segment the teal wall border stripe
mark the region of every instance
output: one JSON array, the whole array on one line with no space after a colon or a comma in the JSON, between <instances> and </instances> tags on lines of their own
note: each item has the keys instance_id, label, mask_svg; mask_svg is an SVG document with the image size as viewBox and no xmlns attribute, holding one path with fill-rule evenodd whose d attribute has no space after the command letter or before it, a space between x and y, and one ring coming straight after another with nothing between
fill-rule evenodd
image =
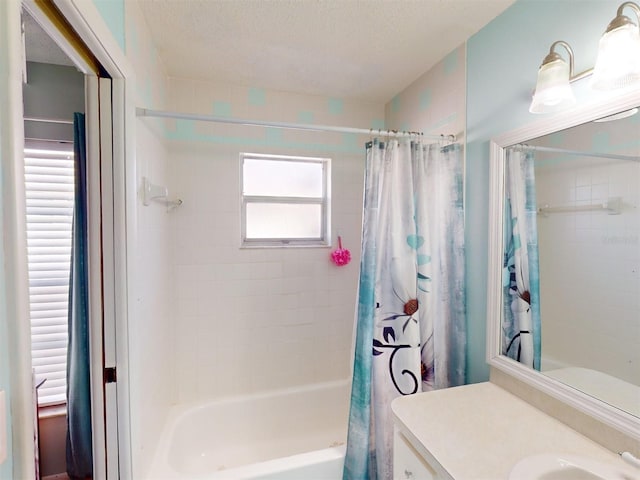
<instances>
[{"instance_id":1,"label":"teal wall border stripe","mask_svg":"<svg viewBox=\"0 0 640 480\"><path fill-rule=\"evenodd\" d=\"M250 138L238 136L201 134L195 131L195 122L191 120L180 120L176 121L176 130L165 129L165 136L168 140L177 141L208 143L226 145L263 146L290 149L307 150L337 153L364 154L363 146L366 140L358 141L359 135L353 134L343 134L342 144L333 145L324 143L314 143L287 141L282 138L282 130L275 128L265 128L265 136L261 138Z\"/></svg>"},{"instance_id":2,"label":"teal wall border stripe","mask_svg":"<svg viewBox=\"0 0 640 480\"><path fill-rule=\"evenodd\" d=\"M124 0L93 0L94 5L95 5L123 52L126 52L125 19L125 7Z\"/></svg>"}]
</instances>

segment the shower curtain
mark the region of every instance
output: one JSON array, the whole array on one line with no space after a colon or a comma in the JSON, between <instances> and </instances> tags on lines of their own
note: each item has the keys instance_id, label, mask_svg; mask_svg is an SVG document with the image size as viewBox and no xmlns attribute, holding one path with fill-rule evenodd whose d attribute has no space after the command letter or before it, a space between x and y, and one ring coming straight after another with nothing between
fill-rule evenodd
<instances>
[{"instance_id":1,"label":"shower curtain","mask_svg":"<svg viewBox=\"0 0 640 480\"><path fill-rule=\"evenodd\" d=\"M537 239L537 212L535 192L534 158L533 153L507 148L505 171L505 187L503 287L502 353L532 368L540 370L541 341L538 250Z\"/></svg>"},{"instance_id":2,"label":"shower curtain","mask_svg":"<svg viewBox=\"0 0 640 480\"><path fill-rule=\"evenodd\" d=\"M464 253L462 160L459 144L445 147L395 140L384 142L377 140L367 144L362 246L354 365L347 451L343 476L344 480L391 479L393 474L392 455L393 430L390 403L395 397L464 383L466 337L464 295Z\"/></svg>"}]
</instances>

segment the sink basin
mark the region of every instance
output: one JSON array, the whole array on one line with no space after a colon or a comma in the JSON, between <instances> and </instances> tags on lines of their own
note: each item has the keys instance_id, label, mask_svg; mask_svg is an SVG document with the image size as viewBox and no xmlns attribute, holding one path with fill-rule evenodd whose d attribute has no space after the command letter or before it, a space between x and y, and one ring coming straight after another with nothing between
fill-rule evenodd
<instances>
[{"instance_id":1,"label":"sink basin","mask_svg":"<svg viewBox=\"0 0 640 480\"><path fill-rule=\"evenodd\" d=\"M617 465L601 462L576 455L542 454L526 457L514 465L509 475L509 480L640 480L640 471L635 472L623 464Z\"/></svg>"}]
</instances>

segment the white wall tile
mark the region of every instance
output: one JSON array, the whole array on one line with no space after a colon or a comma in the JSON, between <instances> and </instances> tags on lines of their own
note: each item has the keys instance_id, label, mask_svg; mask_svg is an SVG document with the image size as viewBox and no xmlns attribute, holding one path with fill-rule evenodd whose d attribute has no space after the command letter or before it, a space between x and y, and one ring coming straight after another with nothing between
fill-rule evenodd
<instances>
[{"instance_id":1,"label":"white wall tile","mask_svg":"<svg viewBox=\"0 0 640 480\"><path fill-rule=\"evenodd\" d=\"M129 375L130 385L131 431L133 454L133 477L145 478L166 417L170 408L178 399L179 384L176 369L181 367L176 363L181 344L176 342L175 323L178 298L185 300L193 288L192 272L176 271L173 259L171 216L158 204L143 206L139 197L135 205L129 206L129 212L135 219L136 232L132 232L136 242L135 254L130 257L129 295L133 313L129 316ZM155 183L167 184L167 159L163 141L145 122L138 120L136 127L136 155L137 159L136 184L141 185L143 175ZM186 314L193 314L186 301L183 305Z\"/></svg>"},{"instance_id":2,"label":"white wall tile","mask_svg":"<svg viewBox=\"0 0 640 480\"><path fill-rule=\"evenodd\" d=\"M172 267L175 271L177 342L175 363L180 372L178 399L182 401L204 400L225 396L347 378L351 367L350 357L358 277L364 165L362 155L301 151L296 152L270 151L264 146L258 149L250 145L219 145L175 142L169 146L171 188L185 203L172 213ZM239 155L241 151L327 156L332 158L332 230L342 235L345 247L352 251L352 264L338 268L330 262L330 248L240 248L240 180ZM212 83L173 79L169 95L172 108L185 111L198 111L205 99L227 94ZM279 93L286 111L310 109L325 100ZM349 120L351 125L369 125L374 117L371 106L351 105L351 115L360 108L359 118ZM314 144L335 143L335 137L315 134ZM283 112L260 112L272 120ZM233 86L230 91L239 98L242 89ZM382 118L384 109L381 104L376 110ZM199 132L215 132L199 126Z\"/></svg>"},{"instance_id":3,"label":"white wall tile","mask_svg":"<svg viewBox=\"0 0 640 480\"><path fill-rule=\"evenodd\" d=\"M640 251L637 230L640 212L634 205L633 192L638 191L640 167L637 163L616 161L612 162L593 161L581 159L563 162L562 170L546 170L537 175L537 199L539 204L570 205L573 197L577 205L599 204L607 201L612 196L622 196L625 207L621 215L610 215L601 211L554 214L547 217L538 217L540 251L543 354L572 364L602 371L637 384L640 376L638 357L640 305L640 286L638 270ZM627 225L637 225L627 230Z\"/></svg>"}]
</instances>

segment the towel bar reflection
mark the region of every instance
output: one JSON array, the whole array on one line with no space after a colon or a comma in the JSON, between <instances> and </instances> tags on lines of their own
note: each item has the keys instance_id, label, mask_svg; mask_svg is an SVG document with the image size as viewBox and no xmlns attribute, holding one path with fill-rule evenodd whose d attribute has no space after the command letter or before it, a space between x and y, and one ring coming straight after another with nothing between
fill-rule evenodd
<instances>
[{"instance_id":1,"label":"towel bar reflection","mask_svg":"<svg viewBox=\"0 0 640 480\"><path fill-rule=\"evenodd\" d=\"M157 201L162 203L166 206L168 211L175 209L184 202L180 199L170 200L168 197L168 190L166 187L154 184L146 177L143 177L143 204L148 207L152 201Z\"/></svg>"},{"instance_id":2,"label":"towel bar reflection","mask_svg":"<svg viewBox=\"0 0 640 480\"><path fill-rule=\"evenodd\" d=\"M547 205L541 206L537 209L538 214L545 217L553 213L569 213L576 212L599 211L605 211L610 215L619 215L622 210L622 197L611 197L606 202L594 204L582 205L560 206L551 206Z\"/></svg>"}]
</instances>

